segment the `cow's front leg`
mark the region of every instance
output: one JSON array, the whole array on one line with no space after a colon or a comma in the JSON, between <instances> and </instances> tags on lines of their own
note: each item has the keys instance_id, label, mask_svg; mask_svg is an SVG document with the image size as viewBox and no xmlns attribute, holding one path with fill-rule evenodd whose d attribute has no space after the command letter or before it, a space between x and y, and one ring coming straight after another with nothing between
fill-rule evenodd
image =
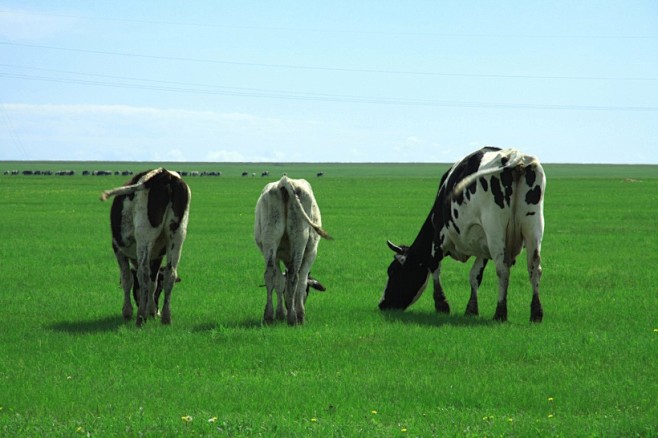
<instances>
[{"instance_id":1,"label":"cow's front leg","mask_svg":"<svg viewBox=\"0 0 658 438\"><path fill-rule=\"evenodd\" d=\"M293 271L289 270L287 272L287 282L285 292L285 299L287 311L287 324L293 326L298 324L297 301L297 290L299 275L297 270Z\"/></svg>"},{"instance_id":2,"label":"cow's front leg","mask_svg":"<svg viewBox=\"0 0 658 438\"><path fill-rule=\"evenodd\" d=\"M440 266L441 268L440 261L436 270L432 272L433 284L433 296L435 307L436 312L450 314L450 308L439 278L440 274Z\"/></svg>"}]
</instances>

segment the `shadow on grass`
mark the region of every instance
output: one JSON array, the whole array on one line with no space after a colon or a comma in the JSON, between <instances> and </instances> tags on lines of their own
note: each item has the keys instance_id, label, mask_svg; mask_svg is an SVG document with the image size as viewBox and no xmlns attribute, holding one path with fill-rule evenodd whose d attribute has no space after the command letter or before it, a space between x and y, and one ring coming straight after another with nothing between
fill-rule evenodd
<instances>
[{"instance_id":1,"label":"shadow on grass","mask_svg":"<svg viewBox=\"0 0 658 438\"><path fill-rule=\"evenodd\" d=\"M232 321L221 323L216 322L200 324L194 327L192 331L196 333L210 332L215 331L220 331L226 329L253 329L260 328L264 327L262 320L250 318L240 321Z\"/></svg>"},{"instance_id":2,"label":"shadow on grass","mask_svg":"<svg viewBox=\"0 0 658 438\"><path fill-rule=\"evenodd\" d=\"M122 316L108 316L100 319L85 321L66 321L54 323L46 326L46 328L54 331L67 333L77 335L91 334L105 332L117 331L121 326L125 324L124 320Z\"/></svg>"},{"instance_id":3,"label":"shadow on grass","mask_svg":"<svg viewBox=\"0 0 658 438\"><path fill-rule=\"evenodd\" d=\"M500 323L490 318L479 316L471 316L448 314L450 315L431 312L432 313L419 313L407 311L395 310L389 310L381 312L383 319L388 322L398 322L406 324L411 324L438 327L443 326L460 326L464 327L491 326L500 325Z\"/></svg>"}]
</instances>

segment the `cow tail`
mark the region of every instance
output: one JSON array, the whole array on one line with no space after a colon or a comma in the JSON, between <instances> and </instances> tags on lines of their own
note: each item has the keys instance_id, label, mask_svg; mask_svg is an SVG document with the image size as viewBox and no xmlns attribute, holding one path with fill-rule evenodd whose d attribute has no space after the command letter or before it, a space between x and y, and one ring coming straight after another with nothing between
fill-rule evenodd
<instances>
[{"instance_id":1,"label":"cow tail","mask_svg":"<svg viewBox=\"0 0 658 438\"><path fill-rule=\"evenodd\" d=\"M105 201L109 198L113 196L128 195L135 193L135 192L144 190L146 187L146 183L152 178L160 173L165 169L159 168L151 171L147 173L140 179L138 183L130 185L120 187L104 191L101 195L100 200Z\"/></svg>"},{"instance_id":2,"label":"cow tail","mask_svg":"<svg viewBox=\"0 0 658 438\"><path fill-rule=\"evenodd\" d=\"M492 174L499 173L508 168L515 168L520 165L526 165L525 161L529 157L518 151L513 151L508 160L505 164L491 168L479 171L465 177L455 185L450 195L451 198L458 195L460 193L469 185L478 179Z\"/></svg>"},{"instance_id":3,"label":"cow tail","mask_svg":"<svg viewBox=\"0 0 658 438\"><path fill-rule=\"evenodd\" d=\"M288 198L293 200L293 204L295 204L297 209L299 210L306 221L315 231L319 236L328 240L334 240L322 227L315 223L313 221L308 215L304 209L299 198L295 192L294 188L290 181L287 177L283 177L279 185L280 188L285 190L288 194Z\"/></svg>"}]
</instances>

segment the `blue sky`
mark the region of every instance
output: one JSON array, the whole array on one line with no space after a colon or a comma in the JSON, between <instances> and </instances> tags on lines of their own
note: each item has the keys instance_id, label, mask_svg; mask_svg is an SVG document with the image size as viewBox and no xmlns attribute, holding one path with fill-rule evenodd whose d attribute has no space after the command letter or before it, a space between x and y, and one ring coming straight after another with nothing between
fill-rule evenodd
<instances>
[{"instance_id":1,"label":"blue sky","mask_svg":"<svg viewBox=\"0 0 658 438\"><path fill-rule=\"evenodd\" d=\"M56 2L0 1L0 160L240 161L311 162L452 162L484 144L518 148L546 162L611 163L658 163L658 1L546 1L264 2L248 1L138 1L86 2L62 0Z\"/></svg>"}]
</instances>

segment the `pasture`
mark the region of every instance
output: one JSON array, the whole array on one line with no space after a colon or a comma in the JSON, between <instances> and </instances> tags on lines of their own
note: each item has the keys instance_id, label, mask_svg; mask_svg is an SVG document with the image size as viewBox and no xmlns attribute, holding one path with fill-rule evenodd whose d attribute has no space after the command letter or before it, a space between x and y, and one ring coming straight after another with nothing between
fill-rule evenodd
<instances>
[{"instance_id":1,"label":"pasture","mask_svg":"<svg viewBox=\"0 0 658 438\"><path fill-rule=\"evenodd\" d=\"M0 434L6 436L395 436L657 436L658 424L658 168L650 166L545 165L547 179L541 296L545 314L543 324L529 324L531 294L523 253L512 270L508 300L509 323L493 323L498 284L492 266L488 266L480 292L480 318L463 317L469 294L468 265L446 259L441 274L453 314L435 315L430 290L405 312L381 313L377 308L392 255L384 242L411 243L428 213L446 165L434 164L182 164L164 165L175 170L222 170L222 177L186 177L192 191L190 220L179 271L182 281L172 291L172 326L150 320L141 330L122 320L119 271L110 246L109 204L98 201L101 191L123 184L127 176L80 176L83 167L144 170L155 165L140 163L0 163L0 170L53 167L77 170L76 176L0 176L1 223L4 229L0 251ZM265 183L278 179L282 172L310 180L322 213L324 227L336 240L322 241L312 273L329 289L325 293L311 292L304 326L292 328L283 323L267 326L260 324L265 301L262 257L253 240L254 205ZM267 168L271 177L240 177L241 171L258 172Z\"/></svg>"}]
</instances>

